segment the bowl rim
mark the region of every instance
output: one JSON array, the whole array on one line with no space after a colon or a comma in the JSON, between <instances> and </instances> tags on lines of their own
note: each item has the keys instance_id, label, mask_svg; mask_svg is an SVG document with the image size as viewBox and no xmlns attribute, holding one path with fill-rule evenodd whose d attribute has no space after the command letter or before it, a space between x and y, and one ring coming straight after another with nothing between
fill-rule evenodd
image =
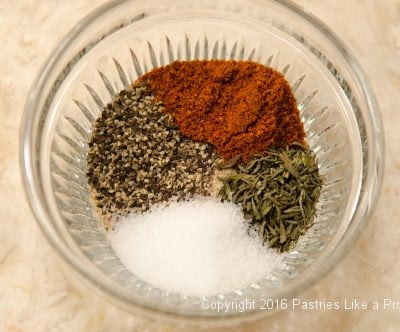
<instances>
[{"instance_id":1,"label":"bowl rim","mask_svg":"<svg viewBox=\"0 0 400 332\"><path fill-rule=\"evenodd\" d=\"M234 315L218 317L208 317L183 315L178 312L172 313L131 301L127 298L117 294L93 273L80 263L62 242L57 240L57 236L51 226L45 204L37 198L41 190L33 173L33 156L31 138L33 134L32 118L36 112L41 112L37 108L38 97L47 78L57 60L63 52L85 28L92 21L113 8L126 2L133 2L138 0L112 0L96 8L78 22L59 43L42 66L33 83L24 108L20 129L20 156L21 173L26 196L37 222L48 241L65 263L82 277L88 287L97 291L111 302L118 305L128 311L139 313L150 319L154 319L158 316L175 323L178 317L179 322L191 323L196 322L211 323L215 326L228 323L233 324L247 320L253 320L265 315L265 312L253 311ZM373 130L369 133L371 146L368 146L372 155L368 163L369 167L366 176L366 191L360 196L359 205L363 208L357 222L351 222L347 234L341 241L340 249L332 252L329 264L324 264L320 270L294 287L288 299L299 293L300 289L304 291L326 275L344 258L361 234L361 230L368 220L375 205L381 189L384 166L384 141L383 126L377 101L369 82L361 67L353 55L339 37L318 18L290 0L262 0L278 3L296 15L300 16L325 35L350 66L357 82L362 88L362 96L365 100L369 109L368 119L373 125Z\"/></svg>"}]
</instances>

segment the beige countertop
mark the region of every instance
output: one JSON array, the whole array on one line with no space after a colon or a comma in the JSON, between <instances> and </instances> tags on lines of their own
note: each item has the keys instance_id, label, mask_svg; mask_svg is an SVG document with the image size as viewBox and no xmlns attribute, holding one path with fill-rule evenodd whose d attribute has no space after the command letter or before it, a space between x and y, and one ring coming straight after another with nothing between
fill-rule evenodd
<instances>
[{"instance_id":1,"label":"beige countertop","mask_svg":"<svg viewBox=\"0 0 400 332\"><path fill-rule=\"evenodd\" d=\"M88 295L84 295L73 289L66 280L60 263L36 224L25 197L20 177L18 154L19 125L25 100L33 80L40 66L58 42L77 21L104 1L97 0L42 1L24 0L14 1L0 0L0 9L0 207L0 331L174 331L178 328L151 322L129 315ZM386 161L385 178L381 198L367 227L355 247L333 272L301 296L302 299L350 300L381 301L385 298L400 301L400 261L397 256L400 250L400 130L399 92L400 85L400 0L297 0L298 3L323 20L348 44L365 70L377 95L384 121L386 138ZM301 310L281 312L262 321L236 329L250 331L304 331L322 330L327 331L397 331L400 327L400 304L398 310L375 310L305 311Z\"/></svg>"}]
</instances>

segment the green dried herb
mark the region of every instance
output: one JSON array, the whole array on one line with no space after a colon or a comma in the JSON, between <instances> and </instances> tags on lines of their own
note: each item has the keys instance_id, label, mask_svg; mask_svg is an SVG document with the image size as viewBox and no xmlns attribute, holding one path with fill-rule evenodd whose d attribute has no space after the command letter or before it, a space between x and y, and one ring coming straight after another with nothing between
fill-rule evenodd
<instances>
[{"instance_id":1,"label":"green dried herb","mask_svg":"<svg viewBox=\"0 0 400 332\"><path fill-rule=\"evenodd\" d=\"M241 205L246 216L251 216L250 226L257 230L266 243L281 252L289 250L298 240L313 224L316 203L319 198L322 183L315 156L309 148L300 144L296 144L286 148L276 148L268 150L265 155L257 155L245 165L239 165L235 166L236 173L222 179L223 186L219 194L223 200L228 200Z\"/></svg>"}]
</instances>

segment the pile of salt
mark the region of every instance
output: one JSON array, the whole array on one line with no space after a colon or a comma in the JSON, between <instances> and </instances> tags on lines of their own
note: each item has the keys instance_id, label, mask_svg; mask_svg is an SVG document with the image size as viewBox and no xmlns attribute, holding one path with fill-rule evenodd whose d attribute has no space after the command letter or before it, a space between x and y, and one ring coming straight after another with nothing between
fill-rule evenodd
<instances>
[{"instance_id":1,"label":"pile of salt","mask_svg":"<svg viewBox=\"0 0 400 332\"><path fill-rule=\"evenodd\" d=\"M273 269L282 267L284 255L278 253L274 250L263 246L261 238L254 234L250 235L240 207L232 203L227 202L223 203L213 198L206 198L202 197L182 202L172 202L168 205L153 206L151 210L143 214L132 214L120 221L114 230L109 234L112 245L117 255L126 268L143 280L152 285L168 291L195 296L208 296L238 290L246 287L250 284L270 275Z\"/></svg>"}]
</instances>

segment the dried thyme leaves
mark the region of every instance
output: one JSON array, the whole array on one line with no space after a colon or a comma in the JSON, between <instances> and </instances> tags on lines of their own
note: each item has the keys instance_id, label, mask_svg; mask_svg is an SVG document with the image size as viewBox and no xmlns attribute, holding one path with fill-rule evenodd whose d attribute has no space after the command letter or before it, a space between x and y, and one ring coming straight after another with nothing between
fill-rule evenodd
<instances>
[{"instance_id":1,"label":"dried thyme leaves","mask_svg":"<svg viewBox=\"0 0 400 332\"><path fill-rule=\"evenodd\" d=\"M315 157L309 148L297 144L283 149L276 148L268 150L267 154L254 156L246 166L240 165L235 167L237 173L221 179L224 184L219 194L224 199L241 205L246 216L249 220L250 226L256 229L267 244L281 252L289 250L291 246L297 242L298 238L312 226L315 213L315 206L320 194L322 183Z\"/></svg>"},{"instance_id":2,"label":"dried thyme leaves","mask_svg":"<svg viewBox=\"0 0 400 332\"><path fill-rule=\"evenodd\" d=\"M105 107L100 118L95 123L87 154L87 174L89 183L94 192L96 203L104 215L116 214L123 214L130 211L143 212L147 210L154 204L175 198L179 199L188 198L194 195L208 195L216 153L211 145L192 141L181 136L170 115L163 113L163 107L161 103L154 100L154 96L149 93L146 85L140 84L128 90L121 91L112 102Z\"/></svg>"}]
</instances>

